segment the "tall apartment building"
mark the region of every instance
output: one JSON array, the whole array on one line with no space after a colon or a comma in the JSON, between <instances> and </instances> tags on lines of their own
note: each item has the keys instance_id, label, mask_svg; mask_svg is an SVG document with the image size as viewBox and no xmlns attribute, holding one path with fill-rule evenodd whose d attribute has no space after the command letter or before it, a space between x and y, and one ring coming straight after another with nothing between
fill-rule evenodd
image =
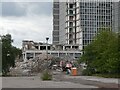
<instances>
[{"instance_id":1,"label":"tall apartment building","mask_svg":"<svg viewBox=\"0 0 120 90\"><path fill-rule=\"evenodd\" d=\"M93 38L96 34L101 28L109 28L117 33L120 25L120 16L119 18L120 12L120 2L113 2L113 0L101 0L103 1L97 0L74 0L70 0L66 2L60 2L56 4L58 5L57 7L59 20L54 17L56 16L52 17L54 18L53 26L55 27L57 23L58 26L57 31L54 27L53 32L53 44L61 44L75 45L79 45L79 49L81 50L93 40ZM55 11L56 10L55 7L56 2L54 2L53 7L53 16ZM55 35L58 36L59 39L55 38ZM54 34L55 31L59 32L56 34ZM57 20L58 20L58 23L54 22ZM55 39L57 39L57 42L55 43Z\"/></svg>"},{"instance_id":2,"label":"tall apartment building","mask_svg":"<svg viewBox=\"0 0 120 90\"><path fill-rule=\"evenodd\" d=\"M54 2L53 5L53 25L54 23L53 28L53 43L55 44L59 43L59 2Z\"/></svg>"},{"instance_id":3,"label":"tall apartment building","mask_svg":"<svg viewBox=\"0 0 120 90\"><path fill-rule=\"evenodd\" d=\"M113 13L113 17L112 22L113 26L112 24L113 31L118 32L119 29L120 31L120 1L118 2L114 2L113 5L113 11L112 9Z\"/></svg>"}]
</instances>

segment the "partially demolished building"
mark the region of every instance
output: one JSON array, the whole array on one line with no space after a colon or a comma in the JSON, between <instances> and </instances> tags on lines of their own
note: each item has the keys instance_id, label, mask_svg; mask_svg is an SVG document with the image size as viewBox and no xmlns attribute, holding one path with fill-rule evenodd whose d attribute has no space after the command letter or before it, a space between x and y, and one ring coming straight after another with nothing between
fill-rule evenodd
<instances>
[{"instance_id":1,"label":"partially demolished building","mask_svg":"<svg viewBox=\"0 0 120 90\"><path fill-rule=\"evenodd\" d=\"M75 59L79 58L82 53L83 52L79 50L79 45L67 45L63 44L65 45L59 45L61 44L56 45L44 43L37 42L25 40L23 40L22 45L23 59L25 63L27 60L31 60L38 56L38 55L42 54L46 53L44 54L53 55L54 57L58 57L63 58L67 56L71 58L71 59Z\"/></svg>"}]
</instances>

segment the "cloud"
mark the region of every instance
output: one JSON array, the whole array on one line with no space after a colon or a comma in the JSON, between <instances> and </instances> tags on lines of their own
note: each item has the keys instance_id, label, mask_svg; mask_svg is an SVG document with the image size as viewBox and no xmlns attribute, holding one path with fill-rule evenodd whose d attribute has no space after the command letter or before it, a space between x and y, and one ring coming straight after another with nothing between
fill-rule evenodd
<instances>
[{"instance_id":1,"label":"cloud","mask_svg":"<svg viewBox=\"0 0 120 90\"><path fill-rule=\"evenodd\" d=\"M1 2L53 2L53 0L1 0Z\"/></svg>"},{"instance_id":2,"label":"cloud","mask_svg":"<svg viewBox=\"0 0 120 90\"><path fill-rule=\"evenodd\" d=\"M18 45L22 43L22 40L31 40L45 42L45 39L47 36L50 37L50 42L51 44L52 26L52 17L44 16L35 16L33 17L26 17L28 18L23 17L19 18L20 19L14 17L12 18L3 18L1 19L0 17L0 33L1 31L3 35L4 34L10 33L12 36L14 40L14 45L18 46L19 47L22 45Z\"/></svg>"},{"instance_id":3,"label":"cloud","mask_svg":"<svg viewBox=\"0 0 120 90\"><path fill-rule=\"evenodd\" d=\"M16 6L18 5L14 2L4 2L6 3L2 3L2 16L25 16L27 12L26 9L22 8L24 7Z\"/></svg>"},{"instance_id":4,"label":"cloud","mask_svg":"<svg viewBox=\"0 0 120 90\"><path fill-rule=\"evenodd\" d=\"M47 4L47 3L20 3L16 2L18 3L14 3L16 5L12 6L8 6L4 7L6 6L3 7L7 9L2 9L4 10L8 10L12 11L13 12L11 13L6 11L2 11L4 12L3 17L0 17L0 31L2 35L5 34L9 33L11 34L14 41L13 45L18 46L16 47L21 47L22 43L22 40L30 40L42 42L45 42L45 38L48 37L50 37L49 43L53 42L52 41L52 8L49 8L53 6L44 6ZM16 9L14 9L12 10L13 6L14 8L16 7ZM9 3L12 5L14 4L12 3ZM47 5L52 5L50 4L48 3L49 4ZM42 6L39 6L40 5ZM9 9L8 8L9 7Z\"/></svg>"},{"instance_id":5,"label":"cloud","mask_svg":"<svg viewBox=\"0 0 120 90\"><path fill-rule=\"evenodd\" d=\"M44 15L49 15L53 13L51 11L52 7L52 3L48 2L3 2L2 5L2 15L3 17L8 16L14 16L18 17L25 16L31 14L35 14L39 15L43 14Z\"/></svg>"}]
</instances>

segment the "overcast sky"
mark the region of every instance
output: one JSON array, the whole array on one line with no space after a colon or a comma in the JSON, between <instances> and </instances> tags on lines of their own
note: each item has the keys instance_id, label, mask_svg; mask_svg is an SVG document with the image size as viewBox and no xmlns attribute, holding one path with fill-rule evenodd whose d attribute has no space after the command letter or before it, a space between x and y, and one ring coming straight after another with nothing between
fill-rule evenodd
<instances>
[{"instance_id":1,"label":"overcast sky","mask_svg":"<svg viewBox=\"0 0 120 90\"><path fill-rule=\"evenodd\" d=\"M5 34L9 33L11 34L14 41L13 45L19 47L21 47L22 43L22 40L32 40L41 42L45 42L47 36L48 38L49 36L49 43L52 43L52 22L52 2L3 2L1 3L0 4L0 9L2 9L0 13L1 13L0 20L0 34Z\"/></svg>"}]
</instances>

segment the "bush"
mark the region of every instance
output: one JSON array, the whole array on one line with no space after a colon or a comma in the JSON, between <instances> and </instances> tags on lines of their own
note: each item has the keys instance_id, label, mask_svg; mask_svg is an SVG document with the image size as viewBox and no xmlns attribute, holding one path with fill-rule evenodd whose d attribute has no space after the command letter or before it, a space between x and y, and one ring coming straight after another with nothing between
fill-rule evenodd
<instances>
[{"instance_id":1,"label":"bush","mask_svg":"<svg viewBox=\"0 0 120 90\"><path fill-rule=\"evenodd\" d=\"M88 69L86 69L82 71L82 75L89 76L93 75L92 74Z\"/></svg>"},{"instance_id":2,"label":"bush","mask_svg":"<svg viewBox=\"0 0 120 90\"><path fill-rule=\"evenodd\" d=\"M91 68L88 68L82 71L82 75L90 76L95 73L95 70Z\"/></svg>"},{"instance_id":3,"label":"bush","mask_svg":"<svg viewBox=\"0 0 120 90\"><path fill-rule=\"evenodd\" d=\"M48 71L44 71L42 74L41 79L44 80L52 80L52 73L51 75Z\"/></svg>"},{"instance_id":4,"label":"bush","mask_svg":"<svg viewBox=\"0 0 120 90\"><path fill-rule=\"evenodd\" d=\"M93 76L95 76L107 78L120 78L120 74L93 74Z\"/></svg>"}]
</instances>

